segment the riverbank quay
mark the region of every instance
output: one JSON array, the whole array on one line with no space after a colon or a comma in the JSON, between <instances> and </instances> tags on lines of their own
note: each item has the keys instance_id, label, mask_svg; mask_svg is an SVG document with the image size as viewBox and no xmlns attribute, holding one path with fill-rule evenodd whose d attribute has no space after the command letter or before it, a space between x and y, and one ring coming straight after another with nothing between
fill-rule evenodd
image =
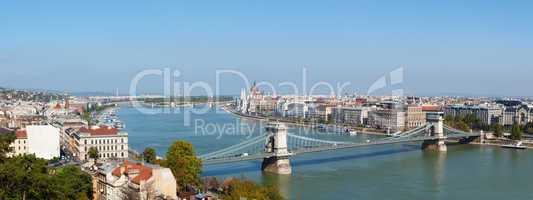
<instances>
[{"instance_id":1,"label":"riverbank quay","mask_svg":"<svg viewBox=\"0 0 533 200\"><path fill-rule=\"evenodd\" d=\"M476 141L471 142L470 144L476 145L491 146L498 146L514 144L519 141L517 141L507 139L489 139L491 140L486 139L482 142ZM526 149L531 150L529 149L533 149L533 140L520 140L520 141L525 148Z\"/></svg>"},{"instance_id":2,"label":"riverbank quay","mask_svg":"<svg viewBox=\"0 0 533 200\"><path fill-rule=\"evenodd\" d=\"M292 120L276 117L256 116L252 115L248 115L238 112L231 108L227 106L222 107L223 110L240 118L257 120L262 121L267 121L271 120L285 123L291 126L297 126L307 128L317 129L334 130L339 129L346 130L346 129L350 130L354 130L360 133L370 135L387 136L386 132L381 132L377 130L370 130L367 128L348 126L337 127L336 125L332 125L316 123L296 122Z\"/></svg>"}]
</instances>

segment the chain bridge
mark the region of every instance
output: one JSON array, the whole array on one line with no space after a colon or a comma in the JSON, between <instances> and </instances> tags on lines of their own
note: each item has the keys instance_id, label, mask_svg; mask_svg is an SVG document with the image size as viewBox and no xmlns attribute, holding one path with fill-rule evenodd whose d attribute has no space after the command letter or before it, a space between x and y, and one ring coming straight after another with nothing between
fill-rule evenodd
<instances>
[{"instance_id":1,"label":"chain bridge","mask_svg":"<svg viewBox=\"0 0 533 200\"><path fill-rule=\"evenodd\" d=\"M290 174L291 172L289 157L307 153L337 150L379 145L383 145L401 143L422 142L422 149L440 151L446 151L445 139L461 139L466 141L470 141L474 138L481 136L482 133L470 132L461 131L447 126L443 124L443 120L442 113L430 113L427 117L427 124L417 128L388 137L374 140L368 140L359 142L334 141L318 139L310 137L288 133L287 128L283 123L268 123L265 133L232 146L213 152L205 154L200 156L204 164L216 164L242 161L263 159L262 170L279 174Z\"/></svg>"}]
</instances>

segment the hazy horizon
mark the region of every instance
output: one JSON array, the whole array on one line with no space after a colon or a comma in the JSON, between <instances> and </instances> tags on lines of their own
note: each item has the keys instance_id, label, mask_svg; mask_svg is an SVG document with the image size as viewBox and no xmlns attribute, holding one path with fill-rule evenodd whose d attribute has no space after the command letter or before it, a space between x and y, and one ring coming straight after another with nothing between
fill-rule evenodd
<instances>
[{"instance_id":1,"label":"hazy horizon","mask_svg":"<svg viewBox=\"0 0 533 200\"><path fill-rule=\"evenodd\" d=\"M246 1L202 2L160 1L156 2L106 1L74 2L70 1L49 2L0 2L0 60L0 86L14 88L31 88L78 92L104 92L113 94L117 88L120 94L127 94L132 78L142 70L168 68L181 71L177 81L189 82L202 81L214 86L216 70L230 69L241 72L251 81L267 81L277 84L287 81L302 82L302 69L307 69L307 82L351 83L345 92L363 94L378 80L399 68L403 68L402 82L395 88L402 88L405 95L434 95L459 94L477 96L533 96L532 82L533 64L529 54L533 51L533 2L526 1L500 2L474 1L390 1L386 2L366 1L337 1L333 2L285 1L252 2ZM245 85L234 77L222 77L221 94L238 94ZM161 93L161 79L152 77L141 81L138 93Z\"/></svg>"}]
</instances>

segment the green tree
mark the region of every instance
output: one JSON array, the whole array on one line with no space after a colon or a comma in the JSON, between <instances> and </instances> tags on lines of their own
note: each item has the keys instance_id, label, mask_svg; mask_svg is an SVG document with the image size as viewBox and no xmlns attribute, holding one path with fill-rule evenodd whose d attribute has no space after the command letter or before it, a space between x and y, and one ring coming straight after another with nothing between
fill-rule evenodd
<instances>
[{"instance_id":1,"label":"green tree","mask_svg":"<svg viewBox=\"0 0 533 200\"><path fill-rule=\"evenodd\" d=\"M524 132L525 131L529 134L533 134L533 122L530 122L526 124L524 128Z\"/></svg>"},{"instance_id":2,"label":"green tree","mask_svg":"<svg viewBox=\"0 0 533 200\"><path fill-rule=\"evenodd\" d=\"M470 127L466 122L462 121L459 121L455 123L455 127L453 127L466 132L470 131Z\"/></svg>"},{"instance_id":3,"label":"green tree","mask_svg":"<svg viewBox=\"0 0 533 200\"><path fill-rule=\"evenodd\" d=\"M279 190L275 187L271 186L264 187L266 186L261 186L253 182L248 180L232 179L224 186L223 190L222 199L229 200L239 200L243 198L261 200L280 200L284 198L279 194Z\"/></svg>"},{"instance_id":4,"label":"green tree","mask_svg":"<svg viewBox=\"0 0 533 200\"><path fill-rule=\"evenodd\" d=\"M492 130L493 131L495 136L498 137L502 137L503 135L503 126L501 124L497 123L495 123L494 125L493 123Z\"/></svg>"},{"instance_id":5,"label":"green tree","mask_svg":"<svg viewBox=\"0 0 533 200\"><path fill-rule=\"evenodd\" d=\"M200 182L200 177L202 165L201 160L197 158L194 150L192 144L185 141L178 140L173 143L169 148L164 162L162 164L166 167L170 168L174 175L177 181L178 189L184 192L187 186L198 186Z\"/></svg>"},{"instance_id":6,"label":"green tree","mask_svg":"<svg viewBox=\"0 0 533 200\"><path fill-rule=\"evenodd\" d=\"M69 165L56 170L56 174L52 177L52 181L56 188L54 189L57 191L61 191L59 199L88 199L92 198L92 179L90 175L84 172L78 167L73 165Z\"/></svg>"},{"instance_id":7,"label":"green tree","mask_svg":"<svg viewBox=\"0 0 533 200\"><path fill-rule=\"evenodd\" d=\"M510 139L515 140L521 140L522 136L522 131L519 126L519 125L515 123L514 125L513 123L511 130L511 134Z\"/></svg>"},{"instance_id":8,"label":"green tree","mask_svg":"<svg viewBox=\"0 0 533 200\"><path fill-rule=\"evenodd\" d=\"M21 156L16 156L12 158L8 158L8 162L0 163L0 179L2 183L0 186L0 199L89 199L92 195L92 184L90 175L82 171L77 166L68 166L52 170L47 167L47 161L43 159L37 158L33 155L23 155Z\"/></svg>"},{"instance_id":9,"label":"green tree","mask_svg":"<svg viewBox=\"0 0 533 200\"><path fill-rule=\"evenodd\" d=\"M96 159L100 158L99 157L99 153L97 148L95 147L90 147L88 151L88 154L89 158Z\"/></svg>"},{"instance_id":10,"label":"green tree","mask_svg":"<svg viewBox=\"0 0 533 200\"><path fill-rule=\"evenodd\" d=\"M451 115L446 115L444 119L444 123L448 125L452 126L454 122L455 121L453 116Z\"/></svg>"},{"instance_id":11,"label":"green tree","mask_svg":"<svg viewBox=\"0 0 533 200\"><path fill-rule=\"evenodd\" d=\"M93 124L92 113L88 111L87 111L83 113L83 118L87 123L90 128Z\"/></svg>"},{"instance_id":12,"label":"green tree","mask_svg":"<svg viewBox=\"0 0 533 200\"><path fill-rule=\"evenodd\" d=\"M18 156L8 159L8 161L0 165L0 179L2 183L0 186L0 199L46 199L48 198L53 199L56 195L53 191L47 175L47 168L46 170L47 161L43 159L39 159L32 155L25 155L23 156Z\"/></svg>"},{"instance_id":13,"label":"green tree","mask_svg":"<svg viewBox=\"0 0 533 200\"><path fill-rule=\"evenodd\" d=\"M156 152L154 148L147 147L143 152L143 157L145 162L154 164L156 160Z\"/></svg>"},{"instance_id":14,"label":"green tree","mask_svg":"<svg viewBox=\"0 0 533 200\"><path fill-rule=\"evenodd\" d=\"M14 132L6 134L1 134L0 137L0 163L4 161L7 157L7 154L12 151L12 147L10 147L11 143L13 143L15 139L16 138Z\"/></svg>"}]
</instances>

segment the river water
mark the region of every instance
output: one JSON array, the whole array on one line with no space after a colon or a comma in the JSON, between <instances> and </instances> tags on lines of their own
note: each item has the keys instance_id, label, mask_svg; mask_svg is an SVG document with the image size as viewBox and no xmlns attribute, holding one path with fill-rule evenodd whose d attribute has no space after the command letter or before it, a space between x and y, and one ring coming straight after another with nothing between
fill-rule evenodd
<instances>
[{"instance_id":1,"label":"river water","mask_svg":"<svg viewBox=\"0 0 533 200\"><path fill-rule=\"evenodd\" d=\"M266 184L276 184L282 193L288 199L402 199L408 200L423 199L533 199L532 185L533 175L533 152L525 150L502 149L498 147L471 145L449 145L446 153L423 152L419 149L420 143L368 147L346 150L299 155L291 158L293 174L289 176L281 176L262 173L260 169L261 161L251 161L203 167L203 176L232 177L242 177ZM131 107L124 106L119 110L119 115L126 125L125 129L129 134L129 147L141 152L146 147L154 147L160 156L164 156L167 148L175 140L179 139L191 142L195 147L197 154L203 154L236 144L262 132L261 123L255 120L239 119L232 115L217 109L212 109L202 114L191 114L191 108L182 108L172 112L159 112L159 114L144 114ZM320 139L327 139L339 141L362 141L380 136L365 135L349 136L336 133L320 133L300 127L291 127L289 132ZM153 109L154 112L162 109Z\"/></svg>"}]
</instances>

